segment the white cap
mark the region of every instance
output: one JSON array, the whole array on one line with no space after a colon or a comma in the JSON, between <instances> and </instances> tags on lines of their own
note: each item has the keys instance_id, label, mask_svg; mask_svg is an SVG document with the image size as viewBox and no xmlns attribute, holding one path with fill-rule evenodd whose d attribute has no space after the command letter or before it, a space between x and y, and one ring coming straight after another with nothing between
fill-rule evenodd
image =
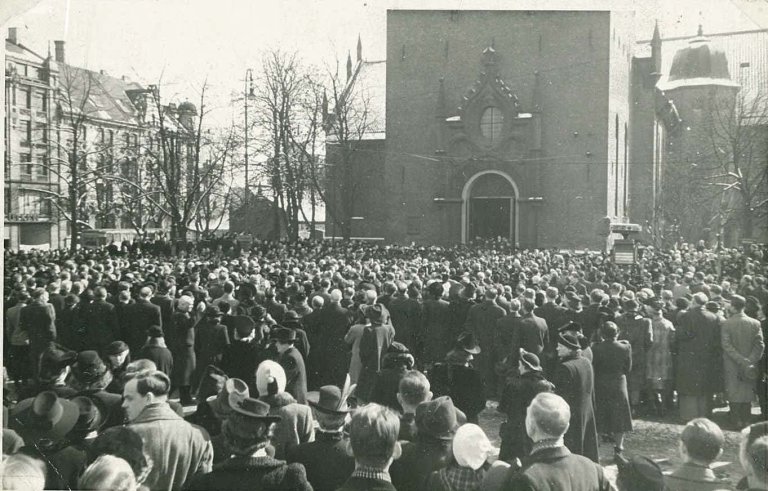
<instances>
[{"instance_id":1,"label":"white cap","mask_svg":"<svg viewBox=\"0 0 768 491\"><path fill-rule=\"evenodd\" d=\"M454 457L459 465L463 467L468 467L474 470L479 469L493 452L493 448L488 438L479 426L471 423L462 425L456 432L452 444L452 449Z\"/></svg>"}]
</instances>

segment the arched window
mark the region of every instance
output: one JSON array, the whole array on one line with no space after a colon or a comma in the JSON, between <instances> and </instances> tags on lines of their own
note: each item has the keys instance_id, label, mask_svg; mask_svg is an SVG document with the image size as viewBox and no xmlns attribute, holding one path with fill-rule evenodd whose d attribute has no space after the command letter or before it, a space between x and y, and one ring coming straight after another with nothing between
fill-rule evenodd
<instances>
[{"instance_id":1,"label":"arched window","mask_svg":"<svg viewBox=\"0 0 768 491\"><path fill-rule=\"evenodd\" d=\"M481 117L480 124L481 133L488 142L492 144L499 140L503 123L503 113L498 107L492 106L488 106L484 111Z\"/></svg>"}]
</instances>

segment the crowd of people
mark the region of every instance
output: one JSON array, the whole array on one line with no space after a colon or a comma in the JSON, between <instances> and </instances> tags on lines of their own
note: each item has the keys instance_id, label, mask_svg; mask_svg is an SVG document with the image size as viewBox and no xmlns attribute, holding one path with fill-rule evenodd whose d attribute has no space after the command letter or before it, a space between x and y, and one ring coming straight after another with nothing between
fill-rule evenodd
<instances>
[{"instance_id":1,"label":"crowd of people","mask_svg":"<svg viewBox=\"0 0 768 491\"><path fill-rule=\"evenodd\" d=\"M768 307L767 264L761 248L712 250L686 246L664 251L646 248L635 266L618 266L605 253L514 249L501 241L448 247L422 247L349 242L259 242L244 248L234 238L228 246L190 248L172 257L165 248L127 244L95 250L5 253L4 340L3 489L339 489L346 490L613 489L598 459L599 440L612 443L619 474L614 486L628 490L729 489L711 470L726 441L712 414L717 407L729 406L727 429L742 430L741 462L745 475L738 489L768 489L768 422L753 423L752 407L755 397L765 420L768 369L764 342ZM685 425L680 435L681 466L665 477L655 461L625 451L624 436L633 430L633 418L648 417L676 418ZM490 399L504 416L498 452L478 422Z\"/></svg>"}]
</instances>

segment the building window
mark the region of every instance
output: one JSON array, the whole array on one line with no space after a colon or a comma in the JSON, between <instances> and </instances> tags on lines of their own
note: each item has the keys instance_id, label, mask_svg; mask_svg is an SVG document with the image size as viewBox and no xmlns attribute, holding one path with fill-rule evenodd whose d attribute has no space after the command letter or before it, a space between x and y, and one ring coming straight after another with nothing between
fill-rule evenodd
<instances>
[{"instance_id":1,"label":"building window","mask_svg":"<svg viewBox=\"0 0 768 491\"><path fill-rule=\"evenodd\" d=\"M40 179L47 180L49 173L48 160L46 155L38 155L37 160L39 172L38 176Z\"/></svg>"},{"instance_id":2,"label":"building window","mask_svg":"<svg viewBox=\"0 0 768 491\"><path fill-rule=\"evenodd\" d=\"M24 107L28 109L32 108L32 100L31 89L22 89L22 91L24 102Z\"/></svg>"},{"instance_id":3,"label":"building window","mask_svg":"<svg viewBox=\"0 0 768 491\"><path fill-rule=\"evenodd\" d=\"M22 178L26 178L28 179L32 177L33 167L31 161L31 154L27 153L18 154L20 162Z\"/></svg>"},{"instance_id":4,"label":"building window","mask_svg":"<svg viewBox=\"0 0 768 491\"><path fill-rule=\"evenodd\" d=\"M503 114L501 110L493 105L485 109L480 120L480 129L483 136L488 142L492 144L498 141L500 136L503 123Z\"/></svg>"},{"instance_id":5,"label":"building window","mask_svg":"<svg viewBox=\"0 0 768 491\"><path fill-rule=\"evenodd\" d=\"M47 130L45 123L36 123L35 127L36 135L39 137L39 141L44 144L47 144L48 141Z\"/></svg>"}]
</instances>

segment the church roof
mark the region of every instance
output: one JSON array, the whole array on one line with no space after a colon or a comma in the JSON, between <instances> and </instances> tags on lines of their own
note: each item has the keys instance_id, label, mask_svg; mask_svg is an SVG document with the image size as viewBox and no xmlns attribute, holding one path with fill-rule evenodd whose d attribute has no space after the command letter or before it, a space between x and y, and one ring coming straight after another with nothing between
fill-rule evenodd
<instances>
[{"instance_id":1,"label":"church roof","mask_svg":"<svg viewBox=\"0 0 768 491\"><path fill-rule=\"evenodd\" d=\"M663 85L663 89L667 90L682 87L708 85L739 86L731 78L726 53L718 46L714 46L709 38L704 37L700 27L698 36L689 41L689 45L678 50L675 54L666 81Z\"/></svg>"}]
</instances>

